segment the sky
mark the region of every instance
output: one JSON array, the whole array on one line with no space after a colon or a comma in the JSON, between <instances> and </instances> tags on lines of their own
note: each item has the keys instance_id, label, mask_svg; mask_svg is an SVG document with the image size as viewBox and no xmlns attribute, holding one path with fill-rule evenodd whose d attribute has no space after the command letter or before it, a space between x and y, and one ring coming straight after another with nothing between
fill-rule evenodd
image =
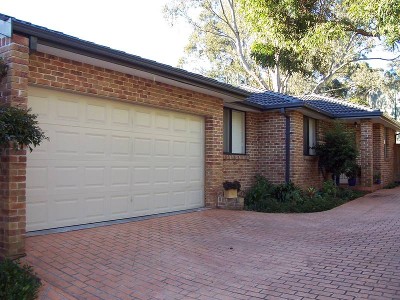
<instances>
[{"instance_id":1,"label":"sky","mask_svg":"<svg viewBox=\"0 0 400 300\"><path fill-rule=\"evenodd\" d=\"M0 13L7 15L38 25L105 46L173 66L177 66L178 60L183 54L183 50L188 40L191 28L181 23L177 26L171 27L163 17L162 8L169 0L113 0L109 1L77 0L60 1L54 0L0 0Z\"/></svg>"}]
</instances>

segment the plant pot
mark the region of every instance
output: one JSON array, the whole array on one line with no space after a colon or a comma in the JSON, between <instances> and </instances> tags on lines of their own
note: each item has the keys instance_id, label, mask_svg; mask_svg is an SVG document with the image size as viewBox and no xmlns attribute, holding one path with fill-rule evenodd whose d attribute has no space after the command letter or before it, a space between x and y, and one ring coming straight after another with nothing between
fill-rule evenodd
<instances>
[{"instance_id":1,"label":"plant pot","mask_svg":"<svg viewBox=\"0 0 400 300\"><path fill-rule=\"evenodd\" d=\"M229 190L224 190L224 197L227 198L237 198L238 191L236 190L238 189L227 189Z\"/></svg>"},{"instance_id":2,"label":"plant pot","mask_svg":"<svg viewBox=\"0 0 400 300\"><path fill-rule=\"evenodd\" d=\"M375 184L381 184L381 179L377 179L376 181L375 179Z\"/></svg>"},{"instance_id":3,"label":"plant pot","mask_svg":"<svg viewBox=\"0 0 400 300\"><path fill-rule=\"evenodd\" d=\"M356 178L348 178L348 185L351 186L355 186L356 184Z\"/></svg>"}]
</instances>

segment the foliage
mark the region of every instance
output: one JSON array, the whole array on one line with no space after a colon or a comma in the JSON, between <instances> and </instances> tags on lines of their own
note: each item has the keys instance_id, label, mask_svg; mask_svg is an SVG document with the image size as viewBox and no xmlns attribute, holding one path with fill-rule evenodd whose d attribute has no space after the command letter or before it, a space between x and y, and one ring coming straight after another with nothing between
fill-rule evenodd
<instances>
[{"instance_id":1,"label":"foliage","mask_svg":"<svg viewBox=\"0 0 400 300\"><path fill-rule=\"evenodd\" d=\"M392 182L390 183L383 188L385 189L392 189L397 187L400 186L400 182Z\"/></svg>"},{"instance_id":2,"label":"foliage","mask_svg":"<svg viewBox=\"0 0 400 300\"><path fill-rule=\"evenodd\" d=\"M21 265L20 263L18 263L7 259L0 261L0 299L9 300L32 300L37 298L38 292L41 285L40 279L34 274L32 267L25 264Z\"/></svg>"},{"instance_id":3,"label":"foliage","mask_svg":"<svg viewBox=\"0 0 400 300\"><path fill-rule=\"evenodd\" d=\"M236 190L240 191L241 185L239 181L235 181L231 182L230 181L226 181L224 182L223 183L223 188L226 190L232 189L236 189Z\"/></svg>"},{"instance_id":4,"label":"foliage","mask_svg":"<svg viewBox=\"0 0 400 300\"><path fill-rule=\"evenodd\" d=\"M245 196L245 209L263 212L268 212L272 213L276 212L285 213L303 213L325 211L333 208L363 195L363 192L353 191L348 189L337 187L332 181L328 181L323 184L321 191L311 187L303 191L292 183L276 185L271 184L264 176L256 176L255 184L248 190Z\"/></svg>"},{"instance_id":5,"label":"foliage","mask_svg":"<svg viewBox=\"0 0 400 300\"><path fill-rule=\"evenodd\" d=\"M361 169L360 165L358 165L355 161L351 161L347 163L345 167L345 175L349 178L356 178L361 176Z\"/></svg>"},{"instance_id":6,"label":"foliage","mask_svg":"<svg viewBox=\"0 0 400 300\"><path fill-rule=\"evenodd\" d=\"M354 162L355 162L358 152L355 142L355 134L345 128L344 124L337 122L335 122L332 128L326 131L324 138L322 143L318 143L315 148L317 156L319 156L319 164L322 170L326 173L332 173L336 176L338 176L346 171L346 166Z\"/></svg>"},{"instance_id":7,"label":"foliage","mask_svg":"<svg viewBox=\"0 0 400 300\"><path fill-rule=\"evenodd\" d=\"M39 146L44 139L48 139L38 125L37 116L30 113L30 110L14 107L4 106L0 106L0 148L7 148L10 142L16 150L20 149L24 146L28 147L32 151L34 147Z\"/></svg>"},{"instance_id":8,"label":"foliage","mask_svg":"<svg viewBox=\"0 0 400 300\"><path fill-rule=\"evenodd\" d=\"M343 1L333 0L278 1L268 0L170 0L165 9L165 16L174 22L179 19L184 20L194 28L186 50L187 56L181 60L181 66L197 65L204 74L235 85L244 84L263 89L299 94L304 93L323 93L327 90L335 90L336 83L341 83L357 62L373 59L395 60L399 58L398 49L400 34L398 18L400 13L399 0L347 0ZM370 57L371 51L379 46L385 47L397 55L392 58ZM345 84L344 88L350 88Z\"/></svg>"}]
</instances>

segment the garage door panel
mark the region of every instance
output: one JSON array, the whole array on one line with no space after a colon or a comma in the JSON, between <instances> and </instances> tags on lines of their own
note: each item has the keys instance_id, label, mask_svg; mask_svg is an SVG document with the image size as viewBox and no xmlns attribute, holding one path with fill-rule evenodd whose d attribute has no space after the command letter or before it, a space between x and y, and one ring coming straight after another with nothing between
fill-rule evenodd
<instances>
[{"instance_id":1,"label":"garage door panel","mask_svg":"<svg viewBox=\"0 0 400 300\"><path fill-rule=\"evenodd\" d=\"M141 215L145 215L152 214L153 212L153 207L154 207L152 195L150 191L148 193L144 192L135 194L132 196L133 200L132 207L132 215L136 216Z\"/></svg>"},{"instance_id":2,"label":"garage door panel","mask_svg":"<svg viewBox=\"0 0 400 300\"><path fill-rule=\"evenodd\" d=\"M129 135L120 135L112 134L110 142L111 144L111 157L112 155L114 160L129 159L131 158L131 136Z\"/></svg>"},{"instance_id":3,"label":"garage door panel","mask_svg":"<svg viewBox=\"0 0 400 300\"><path fill-rule=\"evenodd\" d=\"M103 195L104 196L98 195L93 195L95 196L86 197L84 200L84 217L83 215L84 220L88 220L90 222L96 222L104 220L106 213L106 207L107 197Z\"/></svg>"},{"instance_id":4,"label":"garage door panel","mask_svg":"<svg viewBox=\"0 0 400 300\"><path fill-rule=\"evenodd\" d=\"M170 123L170 114L165 112L159 112L155 113L155 128L159 130L161 132L168 132L171 130Z\"/></svg>"},{"instance_id":5,"label":"garage door panel","mask_svg":"<svg viewBox=\"0 0 400 300\"><path fill-rule=\"evenodd\" d=\"M80 104L78 100L71 100L61 98L57 100L56 105L56 116L55 114L56 119L62 120L75 123L79 123L80 121L81 115L80 108Z\"/></svg>"},{"instance_id":6,"label":"garage door panel","mask_svg":"<svg viewBox=\"0 0 400 300\"><path fill-rule=\"evenodd\" d=\"M121 194L111 195L109 200L107 209L110 213L110 216L112 219L125 218L129 217L129 210L131 202L130 200L131 198L130 192L125 194Z\"/></svg>"},{"instance_id":7,"label":"garage door panel","mask_svg":"<svg viewBox=\"0 0 400 300\"><path fill-rule=\"evenodd\" d=\"M154 155L157 157L166 157L170 155L170 140L158 138L156 138L154 142Z\"/></svg>"},{"instance_id":8,"label":"garage door panel","mask_svg":"<svg viewBox=\"0 0 400 300\"><path fill-rule=\"evenodd\" d=\"M52 199L49 199L49 216L48 216L52 223L61 226L66 226L70 225L79 224L80 214L81 213L80 206L81 201L80 198L80 194L70 194L68 195L52 195Z\"/></svg>"},{"instance_id":9,"label":"garage door panel","mask_svg":"<svg viewBox=\"0 0 400 300\"><path fill-rule=\"evenodd\" d=\"M28 102L34 113L38 113L39 124L47 133L50 139L28 156L27 171L27 231L133 217L204 206L204 122L203 118L180 113L146 107L114 102L108 100L34 88L30 88Z\"/></svg>"},{"instance_id":10,"label":"garage door panel","mask_svg":"<svg viewBox=\"0 0 400 300\"><path fill-rule=\"evenodd\" d=\"M151 167L147 166L135 166L133 167L132 168L132 186L137 188L149 186L153 183L153 171Z\"/></svg>"},{"instance_id":11,"label":"garage door panel","mask_svg":"<svg viewBox=\"0 0 400 300\"><path fill-rule=\"evenodd\" d=\"M86 115L85 113L86 118L86 122L88 125L91 124L99 124L104 126L107 125L107 108L105 104L103 105L99 104L93 105L95 104L87 104L86 107Z\"/></svg>"},{"instance_id":12,"label":"garage door panel","mask_svg":"<svg viewBox=\"0 0 400 300\"><path fill-rule=\"evenodd\" d=\"M31 230L39 230L47 227L48 221L48 203L47 199L42 196L35 196L31 195L27 197L31 200L26 204L27 214L27 225L28 223Z\"/></svg>"}]
</instances>

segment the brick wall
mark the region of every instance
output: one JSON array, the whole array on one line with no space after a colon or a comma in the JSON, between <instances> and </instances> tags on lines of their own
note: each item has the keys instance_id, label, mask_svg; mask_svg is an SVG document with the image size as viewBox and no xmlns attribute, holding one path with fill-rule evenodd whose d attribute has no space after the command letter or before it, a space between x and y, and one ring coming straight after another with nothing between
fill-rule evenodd
<instances>
[{"instance_id":1,"label":"brick wall","mask_svg":"<svg viewBox=\"0 0 400 300\"><path fill-rule=\"evenodd\" d=\"M381 173L381 186L384 186L394 181L394 163L395 159L394 155L395 139L395 132L391 129L387 128L387 133L383 124L374 124L373 127L373 173ZM385 145L384 141L386 132L387 134L387 154L385 157Z\"/></svg>"},{"instance_id":2,"label":"brick wall","mask_svg":"<svg viewBox=\"0 0 400 300\"><path fill-rule=\"evenodd\" d=\"M258 167L262 174L269 180L274 183L281 183L285 181L285 116L278 112L262 112L260 116L258 135L259 135L259 155L260 157Z\"/></svg>"},{"instance_id":3,"label":"brick wall","mask_svg":"<svg viewBox=\"0 0 400 300\"><path fill-rule=\"evenodd\" d=\"M11 149L2 149L0 157L0 256L17 257L24 253L24 245L26 218L25 191L26 183L26 150L16 152ZM9 105L22 107L26 107L27 101L28 66L29 60L28 39L14 35L12 39L6 38L0 38L0 55L8 65L9 69L6 77L1 80L0 87L0 102L4 105Z\"/></svg>"},{"instance_id":4,"label":"brick wall","mask_svg":"<svg viewBox=\"0 0 400 300\"><path fill-rule=\"evenodd\" d=\"M373 125L371 120L362 120L360 123L360 153L361 175L361 186L366 187L372 187L373 181Z\"/></svg>"}]
</instances>

